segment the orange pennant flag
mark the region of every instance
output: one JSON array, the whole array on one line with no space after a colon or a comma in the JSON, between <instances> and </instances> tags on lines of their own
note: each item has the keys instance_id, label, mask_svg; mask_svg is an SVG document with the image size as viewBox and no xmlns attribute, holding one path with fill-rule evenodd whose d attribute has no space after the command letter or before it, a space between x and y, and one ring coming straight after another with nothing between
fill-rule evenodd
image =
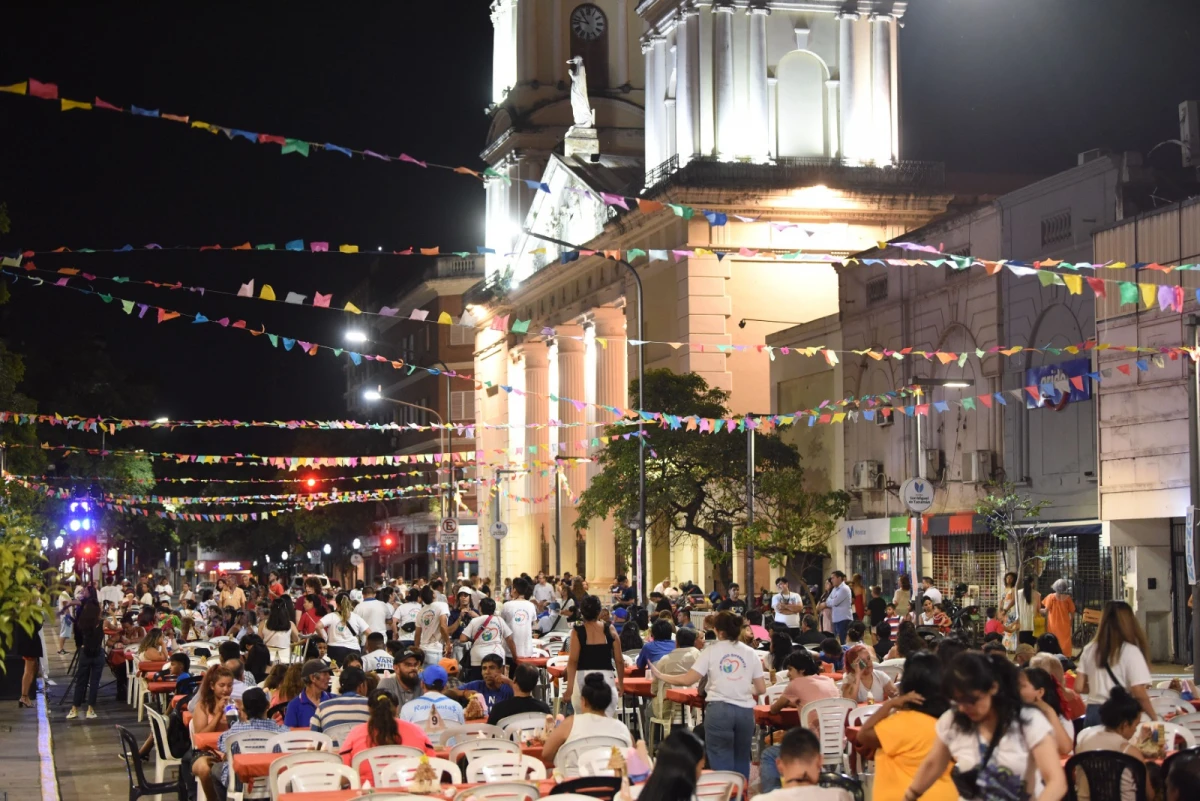
<instances>
[{"instance_id":1,"label":"orange pennant flag","mask_svg":"<svg viewBox=\"0 0 1200 801\"><path fill-rule=\"evenodd\" d=\"M651 213L663 210L665 208L664 204L656 201L642 199L638 198L637 203L640 211L644 213Z\"/></svg>"},{"instance_id":2,"label":"orange pennant flag","mask_svg":"<svg viewBox=\"0 0 1200 801\"><path fill-rule=\"evenodd\" d=\"M251 250L252 248L251 243L247 242L233 247L232 250Z\"/></svg>"},{"instance_id":3,"label":"orange pennant flag","mask_svg":"<svg viewBox=\"0 0 1200 801\"><path fill-rule=\"evenodd\" d=\"M431 248L419 248L420 255L430 256L434 256L439 255L439 247L435 247Z\"/></svg>"},{"instance_id":4,"label":"orange pennant flag","mask_svg":"<svg viewBox=\"0 0 1200 801\"><path fill-rule=\"evenodd\" d=\"M469 175L473 176L477 178L481 178L480 173L465 167L461 166L453 168L453 172L461 174Z\"/></svg>"},{"instance_id":5,"label":"orange pennant flag","mask_svg":"<svg viewBox=\"0 0 1200 801\"><path fill-rule=\"evenodd\" d=\"M159 324L168 320L176 318L180 316L179 312L169 311L159 306L157 320Z\"/></svg>"}]
</instances>

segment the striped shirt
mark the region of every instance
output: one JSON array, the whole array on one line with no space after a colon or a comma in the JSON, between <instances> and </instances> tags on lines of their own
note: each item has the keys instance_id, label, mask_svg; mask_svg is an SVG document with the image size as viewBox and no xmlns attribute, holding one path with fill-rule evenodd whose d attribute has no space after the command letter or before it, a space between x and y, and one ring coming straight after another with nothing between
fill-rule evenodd
<instances>
[{"instance_id":1,"label":"striped shirt","mask_svg":"<svg viewBox=\"0 0 1200 801\"><path fill-rule=\"evenodd\" d=\"M273 720L260 718L253 718L242 721L235 722L231 727L221 734L218 740L218 751L224 755L229 735L245 731L257 730L275 734L290 731L287 727L280 725ZM214 776L221 785L228 785L228 776L229 764L226 760L218 763L217 770Z\"/></svg>"},{"instance_id":2,"label":"striped shirt","mask_svg":"<svg viewBox=\"0 0 1200 801\"><path fill-rule=\"evenodd\" d=\"M322 702L317 708L310 721L310 729L319 732L325 731L333 727L345 724L358 724L367 722L370 714L367 699L363 696L349 692L331 698Z\"/></svg>"}]
</instances>

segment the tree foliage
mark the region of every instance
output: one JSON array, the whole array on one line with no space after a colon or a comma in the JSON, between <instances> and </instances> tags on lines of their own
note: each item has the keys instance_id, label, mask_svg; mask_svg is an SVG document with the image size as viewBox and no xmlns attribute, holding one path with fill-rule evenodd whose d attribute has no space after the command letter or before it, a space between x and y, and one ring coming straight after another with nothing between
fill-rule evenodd
<instances>
[{"instance_id":1,"label":"tree foliage","mask_svg":"<svg viewBox=\"0 0 1200 801\"><path fill-rule=\"evenodd\" d=\"M4 669L4 659L12 645L15 627L19 626L32 635L36 624L43 623L48 615L50 600L43 592L51 583L47 564L41 552L39 531L31 515L11 503L0 507L0 670Z\"/></svg>"},{"instance_id":2,"label":"tree foliage","mask_svg":"<svg viewBox=\"0 0 1200 801\"><path fill-rule=\"evenodd\" d=\"M683 429L654 428L647 430L646 487L646 528L655 539L669 538L672 543L691 535L703 539L710 557L720 564L723 578L727 578L732 532L744 522L746 509L745 482L747 467L747 436L728 433L704 434ZM597 457L601 470L580 498L578 526L585 528L593 519L617 519L618 544L628 552L630 531L624 523L637 517L639 496L637 436L608 442ZM678 374L663 369L646 372L645 406L671 415L726 419L728 392L710 387L697 373ZM799 455L775 434L756 434L756 459L759 471L765 472L798 467ZM613 426L605 431L608 436L631 433L630 426ZM631 382L631 397L638 394L638 381Z\"/></svg>"},{"instance_id":3,"label":"tree foliage","mask_svg":"<svg viewBox=\"0 0 1200 801\"><path fill-rule=\"evenodd\" d=\"M989 486L987 495L976 504L976 512L985 518L988 529L1001 542L1001 553L1006 572L1014 572L1017 576L1016 586L1020 587L1027 572L1031 570L1038 575L1046 556L1044 547L1047 539L1047 526L1040 518L1042 511L1052 503L1048 500L1034 501L1029 497L1021 495L1013 484L1005 482Z\"/></svg>"},{"instance_id":4,"label":"tree foliage","mask_svg":"<svg viewBox=\"0 0 1200 801\"><path fill-rule=\"evenodd\" d=\"M756 476L754 522L741 528L735 538L736 545L743 549L753 546L757 554L768 558L771 565L777 567L790 566L802 575L811 562L829 554L829 543L836 531L839 521L846 516L851 496L845 491L811 492L805 486L804 471L799 467L759 472Z\"/></svg>"}]
</instances>

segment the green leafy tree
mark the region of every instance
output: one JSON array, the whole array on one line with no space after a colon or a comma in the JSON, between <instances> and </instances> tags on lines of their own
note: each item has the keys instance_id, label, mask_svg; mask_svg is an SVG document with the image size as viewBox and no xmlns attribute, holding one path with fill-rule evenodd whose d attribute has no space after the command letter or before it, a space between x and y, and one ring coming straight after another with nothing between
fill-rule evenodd
<instances>
[{"instance_id":1,"label":"green leafy tree","mask_svg":"<svg viewBox=\"0 0 1200 801\"><path fill-rule=\"evenodd\" d=\"M1040 519L1042 511L1052 503L1048 500L1033 501L1030 497L1020 494L1012 483L999 483L989 486L987 495L976 504L976 512L983 517L990 532L999 540L1005 572L1014 572L1017 576L1017 587L1021 586L1027 573L1031 571L1038 576L1047 557L1046 549L1048 540L1047 524Z\"/></svg>"},{"instance_id":2,"label":"green leafy tree","mask_svg":"<svg viewBox=\"0 0 1200 801\"><path fill-rule=\"evenodd\" d=\"M760 470L756 472L754 522L741 528L735 536L735 544L743 550L753 546L756 554L767 557L772 566L790 568L801 575L811 566L829 555L829 543L835 534L839 521L845 517L851 500L849 493L843 491L815 492L807 488L803 469L797 467L768 471Z\"/></svg>"},{"instance_id":3,"label":"green leafy tree","mask_svg":"<svg viewBox=\"0 0 1200 801\"><path fill-rule=\"evenodd\" d=\"M672 544L692 535L704 541L708 557L717 564L723 582L731 581L731 541L733 531L745 521L746 501L744 485L747 466L747 437L731 433L703 434L683 429L653 428L648 430L646 470L646 527L656 541L669 540ZM630 553L630 534L625 522L636 518L639 498L637 437L608 442L596 457L602 470L582 494L578 507L578 525L585 529L592 520L613 518L621 523L616 528L620 553ZM728 392L710 386L696 373L676 374L661 368L646 373L645 406L671 415L728 418ZM781 441L777 434L757 434L756 459L759 470L766 472L796 467L800 459L795 449ZM630 426L615 426L605 430L608 436L631 433ZM631 382L631 397L638 394L638 381Z\"/></svg>"},{"instance_id":4,"label":"green leafy tree","mask_svg":"<svg viewBox=\"0 0 1200 801\"><path fill-rule=\"evenodd\" d=\"M42 594L51 584L51 574L40 547L41 532L32 515L10 503L0 507L0 670L4 670L4 659L12 645L17 625L32 635L35 626L44 622L48 615L50 602L48 594Z\"/></svg>"}]
</instances>

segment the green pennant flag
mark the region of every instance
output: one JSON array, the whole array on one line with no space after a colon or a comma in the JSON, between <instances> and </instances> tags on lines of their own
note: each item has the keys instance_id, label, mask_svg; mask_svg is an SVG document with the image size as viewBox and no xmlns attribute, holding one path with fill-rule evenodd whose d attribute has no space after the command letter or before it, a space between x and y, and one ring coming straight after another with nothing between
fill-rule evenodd
<instances>
[{"instance_id":1,"label":"green pennant flag","mask_svg":"<svg viewBox=\"0 0 1200 801\"><path fill-rule=\"evenodd\" d=\"M273 347L278 347L278 336L273 334L268 333L267 336Z\"/></svg>"},{"instance_id":2,"label":"green pennant flag","mask_svg":"<svg viewBox=\"0 0 1200 801\"><path fill-rule=\"evenodd\" d=\"M626 260L630 262L639 257L645 256L647 255L647 251L637 248L626 251Z\"/></svg>"},{"instance_id":3,"label":"green pennant flag","mask_svg":"<svg viewBox=\"0 0 1200 801\"><path fill-rule=\"evenodd\" d=\"M100 293L99 296L105 303L111 303L113 299L113 295Z\"/></svg>"},{"instance_id":4,"label":"green pennant flag","mask_svg":"<svg viewBox=\"0 0 1200 801\"><path fill-rule=\"evenodd\" d=\"M531 322L530 320L517 320L513 322L511 329L512 333L518 333L523 334L527 333Z\"/></svg>"},{"instance_id":5,"label":"green pennant flag","mask_svg":"<svg viewBox=\"0 0 1200 801\"><path fill-rule=\"evenodd\" d=\"M132 312L134 305L134 301L125 300L121 300L123 310L126 314L130 314Z\"/></svg>"},{"instance_id":6,"label":"green pennant flag","mask_svg":"<svg viewBox=\"0 0 1200 801\"><path fill-rule=\"evenodd\" d=\"M115 283L126 283L130 280L128 277L116 276L111 279Z\"/></svg>"},{"instance_id":7,"label":"green pennant flag","mask_svg":"<svg viewBox=\"0 0 1200 801\"><path fill-rule=\"evenodd\" d=\"M669 206L676 215L686 220L691 218L695 215L695 210L693 207L676 204L667 203L666 205Z\"/></svg>"},{"instance_id":8,"label":"green pennant flag","mask_svg":"<svg viewBox=\"0 0 1200 801\"><path fill-rule=\"evenodd\" d=\"M310 152L310 143L302 140L287 138L281 149L281 154L286 154L295 152L303 156L308 157Z\"/></svg>"},{"instance_id":9,"label":"green pennant flag","mask_svg":"<svg viewBox=\"0 0 1200 801\"><path fill-rule=\"evenodd\" d=\"M273 244L259 244L254 246L256 250L274 251L277 247Z\"/></svg>"},{"instance_id":10,"label":"green pennant flag","mask_svg":"<svg viewBox=\"0 0 1200 801\"><path fill-rule=\"evenodd\" d=\"M975 398L962 398L962 405L964 409L972 409L972 410L976 408L976 403Z\"/></svg>"},{"instance_id":11,"label":"green pennant flag","mask_svg":"<svg viewBox=\"0 0 1200 801\"><path fill-rule=\"evenodd\" d=\"M512 182L510 177L500 173L489 167L483 170L482 174L485 176L502 179L506 185L511 185Z\"/></svg>"},{"instance_id":12,"label":"green pennant flag","mask_svg":"<svg viewBox=\"0 0 1200 801\"><path fill-rule=\"evenodd\" d=\"M1055 273L1044 271L1039 271L1037 274L1040 283L1042 287L1063 283L1060 277L1057 282L1055 278L1059 277Z\"/></svg>"},{"instance_id":13,"label":"green pennant flag","mask_svg":"<svg viewBox=\"0 0 1200 801\"><path fill-rule=\"evenodd\" d=\"M333 351L333 355L335 355L335 357L340 357L340 356L343 352L343 348L334 348Z\"/></svg>"},{"instance_id":14,"label":"green pennant flag","mask_svg":"<svg viewBox=\"0 0 1200 801\"><path fill-rule=\"evenodd\" d=\"M1137 284L1132 282L1120 282L1119 286L1120 294L1120 305L1137 304L1139 295Z\"/></svg>"},{"instance_id":15,"label":"green pennant flag","mask_svg":"<svg viewBox=\"0 0 1200 801\"><path fill-rule=\"evenodd\" d=\"M958 366L961 367L965 364L970 354L964 352L959 355L958 362Z\"/></svg>"}]
</instances>

